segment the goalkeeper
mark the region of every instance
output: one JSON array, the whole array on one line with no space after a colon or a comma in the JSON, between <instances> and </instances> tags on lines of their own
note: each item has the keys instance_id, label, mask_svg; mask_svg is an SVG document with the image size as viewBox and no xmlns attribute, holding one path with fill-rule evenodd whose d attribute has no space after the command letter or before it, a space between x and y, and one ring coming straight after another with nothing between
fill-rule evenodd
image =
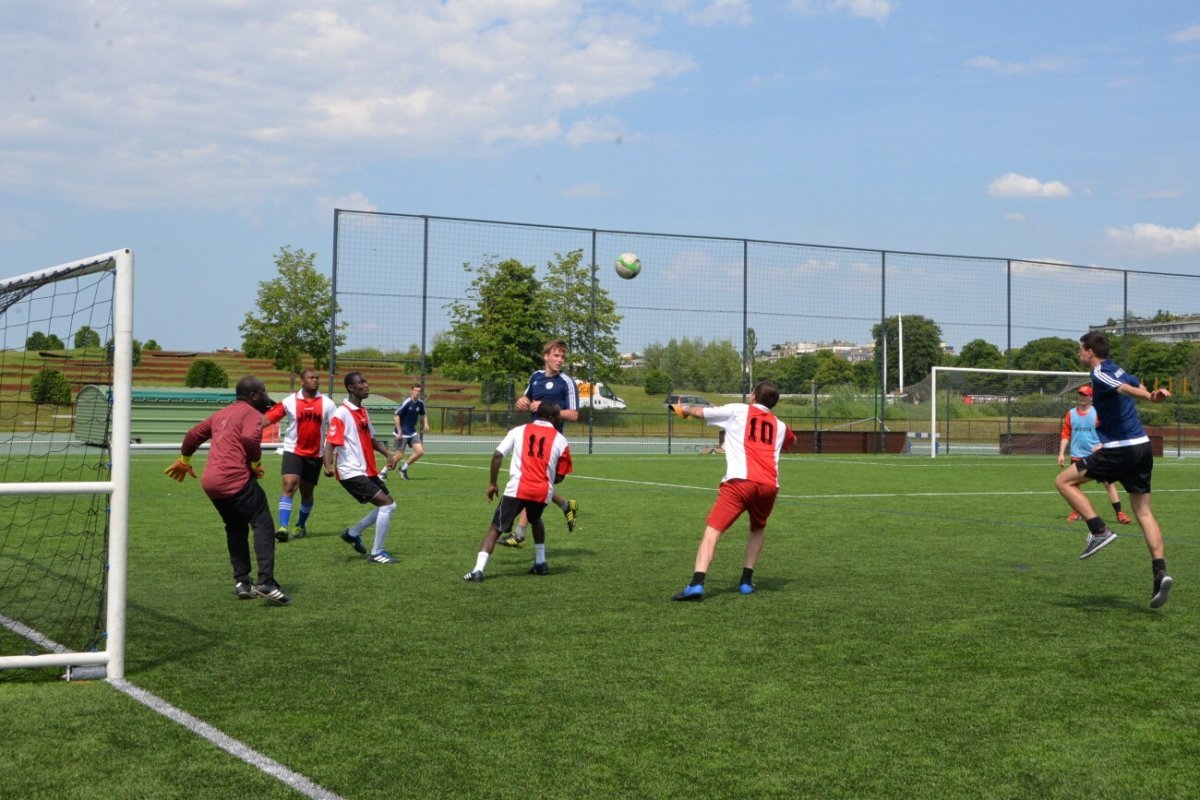
<instances>
[{"instance_id":1,"label":"goalkeeper","mask_svg":"<svg viewBox=\"0 0 1200 800\"><path fill-rule=\"evenodd\" d=\"M236 401L195 426L186 434L177 460L163 472L181 483L188 476L197 477L190 463L193 455L204 442L212 440L200 484L223 520L227 537L227 546L234 575L236 596L241 599L261 597L276 605L288 605L291 601L275 580L273 569L275 542L274 523L265 492L257 481L264 473L261 463L262 414L274 404L261 380L254 376L245 376L236 384ZM252 583L248 534L252 527L254 532L254 547L259 577L258 583Z\"/></svg>"}]
</instances>

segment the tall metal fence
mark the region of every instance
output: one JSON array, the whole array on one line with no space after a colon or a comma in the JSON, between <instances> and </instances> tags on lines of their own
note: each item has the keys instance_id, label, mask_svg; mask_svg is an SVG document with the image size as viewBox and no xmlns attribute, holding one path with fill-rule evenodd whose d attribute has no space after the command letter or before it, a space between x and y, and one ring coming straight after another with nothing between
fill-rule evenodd
<instances>
[{"instance_id":1,"label":"tall metal fence","mask_svg":"<svg viewBox=\"0 0 1200 800\"><path fill-rule=\"evenodd\" d=\"M622 353L641 354L650 345L685 340L727 340L751 364L751 330L759 352L790 342L873 344L873 328L894 317L924 316L939 325L944 343L955 351L979 338L1006 352L1042 337L1077 338L1091 326L1152 317L1160 310L1200 311L1200 277L1154 272L999 258L862 249L786 242L567 227L442 217L339 210L335 212L333 282L345 343L330 354L335 367L350 353L367 350L406 354L410 374L422 375L435 338L450 329L449 304L467 298L473 275L463 268L514 259L544 275L548 262L579 250L597 285L606 291L622 317L616 333ZM885 430L890 413L886 394L897 382L883 373L896 358L875 359L876 430ZM620 253L636 252L644 266L634 281L618 278L612 265ZM1114 344L1114 358L1124 358L1120 337Z\"/></svg>"}]
</instances>

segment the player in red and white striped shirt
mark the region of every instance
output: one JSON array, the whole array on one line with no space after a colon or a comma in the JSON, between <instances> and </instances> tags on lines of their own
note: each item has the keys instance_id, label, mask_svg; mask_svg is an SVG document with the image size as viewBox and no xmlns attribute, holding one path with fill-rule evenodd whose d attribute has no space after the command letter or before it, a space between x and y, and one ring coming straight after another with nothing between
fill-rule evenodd
<instances>
[{"instance_id":1,"label":"player in red and white striped shirt","mask_svg":"<svg viewBox=\"0 0 1200 800\"><path fill-rule=\"evenodd\" d=\"M505 456L511 452L510 477L489 528L482 540L474 569L463 577L468 582L481 582L486 565L501 534L510 532L517 517L524 511L532 529L535 546L535 561L529 572L536 575L549 574L545 553L545 528L541 519L542 513L554 495L553 486L561 482L572 470L572 462L567 439L555 427L560 418L560 407L553 401L543 400L534 413L536 418L529 423L510 430L498 446L492 457L487 497L490 504L498 492L498 472Z\"/></svg>"},{"instance_id":2,"label":"player in red and white striped shirt","mask_svg":"<svg viewBox=\"0 0 1200 800\"><path fill-rule=\"evenodd\" d=\"M369 396L369 384L362 372L350 372L343 380L349 396L335 411L329 424L324 453L324 471L327 476L336 476L345 490L360 503L370 503L375 506L364 518L341 534L341 538L361 554L369 554L361 538L364 529L375 524L374 545L368 556L370 563L393 564L397 561L384 548L391 517L397 506L379 475L374 455L376 451L386 456L388 467L393 467L397 458L376 435L363 401Z\"/></svg>"},{"instance_id":3,"label":"player in red and white striped shirt","mask_svg":"<svg viewBox=\"0 0 1200 800\"><path fill-rule=\"evenodd\" d=\"M290 538L299 538L306 535L306 523L314 506L314 490L321 474L325 432L337 406L334 400L318 392L319 376L315 369L307 368L300 373L301 387L299 391L284 398L266 413L263 426L278 423L286 418L287 424L282 439L282 491L278 502L279 526L275 536L279 542L289 541L289 526L295 492L299 489L301 496L299 514Z\"/></svg>"},{"instance_id":4,"label":"player in red and white striped shirt","mask_svg":"<svg viewBox=\"0 0 1200 800\"><path fill-rule=\"evenodd\" d=\"M763 545L766 524L775 502L779 489L778 468L780 453L793 447L796 437L771 411L780 398L778 388L773 382L763 381L755 386L749 398L749 404L735 403L717 407L671 406L677 415L706 420L708 424L724 428L724 448L727 467L697 552L693 578L690 584L673 596L674 600L702 600L704 582L718 543L725 532L743 512L749 512L750 530L745 550L744 568L739 586L742 595L754 592L753 572Z\"/></svg>"}]
</instances>

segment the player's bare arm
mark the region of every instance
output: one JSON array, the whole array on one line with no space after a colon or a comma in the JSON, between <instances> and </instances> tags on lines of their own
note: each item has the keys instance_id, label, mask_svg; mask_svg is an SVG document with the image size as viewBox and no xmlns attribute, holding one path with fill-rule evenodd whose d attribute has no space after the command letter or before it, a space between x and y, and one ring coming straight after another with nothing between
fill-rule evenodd
<instances>
[{"instance_id":1,"label":"player's bare arm","mask_svg":"<svg viewBox=\"0 0 1200 800\"><path fill-rule=\"evenodd\" d=\"M327 477L333 477L335 474L336 460L336 449L332 444L326 443L323 458L323 462L324 472Z\"/></svg>"},{"instance_id":2,"label":"player's bare arm","mask_svg":"<svg viewBox=\"0 0 1200 800\"><path fill-rule=\"evenodd\" d=\"M495 497L498 491L497 484L499 472L504 457L501 452L497 451L493 453L489 471L489 483L487 491L487 498L490 504Z\"/></svg>"}]
</instances>

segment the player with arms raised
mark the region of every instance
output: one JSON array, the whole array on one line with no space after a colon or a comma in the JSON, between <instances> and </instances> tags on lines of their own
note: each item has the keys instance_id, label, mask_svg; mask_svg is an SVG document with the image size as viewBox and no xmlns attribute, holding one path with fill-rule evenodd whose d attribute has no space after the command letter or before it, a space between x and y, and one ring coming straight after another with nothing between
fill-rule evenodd
<instances>
[{"instance_id":1,"label":"player with arms raised","mask_svg":"<svg viewBox=\"0 0 1200 800\"><path fill-rule=\"evenodd\" d=\"M724 449L727 467L696 554L693 577L690 583L671 598L677 601L698 601L703 599L704 583L718 543L728 528L745 512L749 514L750 526L739 589L743 595L754 592L753 572L763 546L766 526L779 490L778 468L780 453L793 447L797 437L770 411L779 401L778 387L770 381L761 381L752 389L748 404L735 403L714 407L672 405L677 416L701 419L725 430Z\"/></svg>"},{"instance_id":2,"label":"player with arms raised","mask_svg":"<svg viewBox=\"0 0 1200 800\"><path fill-rule=\"evenodd\" d=\"M1092 480L1109 483L1120 481L1128 493L1131 507L1140 526L1152 560L1153 583L1150 606L1156 609L1167 602L1173 582L1166 570L1162 532L1151 508L1151 478L1153 467L1153 448L1139 418L1134 398L1160 402L1171 396L1167 389L1148 391L1135 376L1130 375L1109 359L1110 345L1107 337L1102 331L1090 331L1080 338L1079 357L1080 363L1091 369L1091 387L1098 420L1096 429L1100 439L1100 448L1060 472L1056 479L1056 487L1072 508L1082 516L1088 525L1089 533L1085 547L1079 558L1085 560L1116 540L1117 536L1097 514L1081 485Z\"/></svg>"},{"instance_id":3,"label":"player with arms raised","mask_svg":"<svg viewBox=\"0 0 1200 800\"><path fill-rule=\"evenodd\" d=\"M462 577L469 582L482 582L484 570L500 535L509 531L519 514L525 513L533 530L535 545L535 561L529 572L535 575L549 575L545 552L545 529L541 519L542 513L553 494L553 486L563 480L572 470L572 461L567 440L555 427L560 411L555 401L546 400L539 402L534 421L510 430L498 446L492 457L487 497L490 503L498 492L498 472L505 456L511 452L510 477L489 528L482 540L474 569Z\"/></svg>"},{"instance_id":4,"label":"player with arms raised","mask_svg":"<svg viewBox=\"0 0 1200 800\"><path fill-rule=\"evenodd\" d=\"M318 391L319 376L316 370L309 368L300 373L301 389L286 397L266 412L263 426L278 423L286 418L287 424L282 440L282 490L278 504L279 526L275 536L279 542L289 541L289 525L294 496L298 487L301 495L299 514L291 534L291 539L306 536L306 523L314 506L314 490L322 471L324 439L331 418L337 406L333 400Z\"/></svg>"}]
</instances>

